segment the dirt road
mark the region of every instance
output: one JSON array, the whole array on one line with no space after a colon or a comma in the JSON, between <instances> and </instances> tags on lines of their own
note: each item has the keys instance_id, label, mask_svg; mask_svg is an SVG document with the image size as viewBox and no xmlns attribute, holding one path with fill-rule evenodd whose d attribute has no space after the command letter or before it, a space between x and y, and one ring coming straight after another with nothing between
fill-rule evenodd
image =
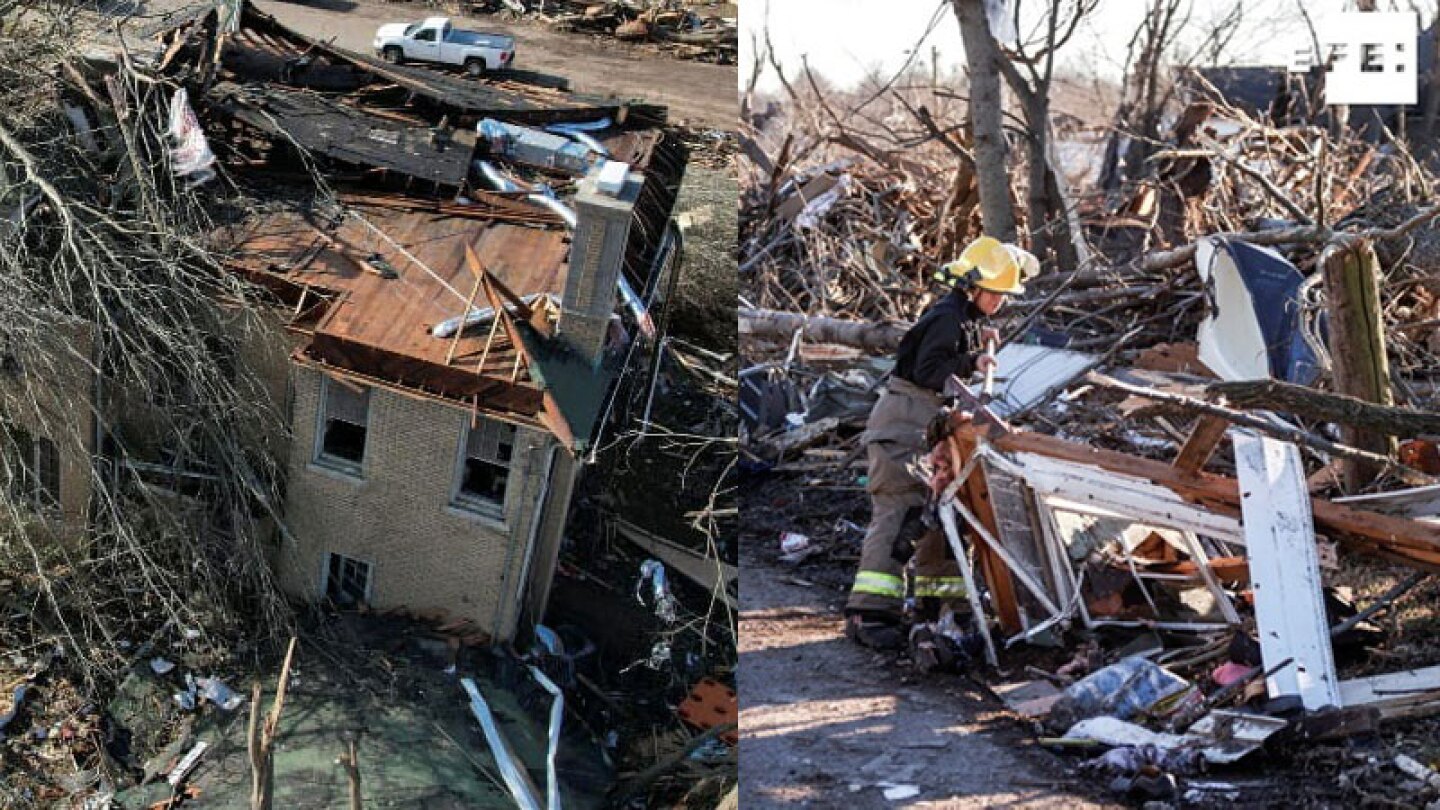
<instances>
[{"instance_id":1,"label":"dirt road","mask_svg":"<svg viewBox=\"0 0 1440 810\"><path fill-rule=\"evenodd\" d=\"M641 98L670 107L672 121L713 128L733 129L738 115L737 67L678 60L610 40L556 31L537 23L513 23L487 16L454 18L458 26L508 33L517 38L517 67L565 77L578 92ZM421 4L390 4L344 0L310 0L306 2L258 2L254 5L308 35L335 40L335 45L368 53L377 26L424 16L428 10ZM166 1L148 3L146 7L165 7Z\"/></svg>"},{"instance_id":2,"label":"dirt road","mask_svg":"<svg viewBox=\"0 0 1440 810\"><path fill-rule=\"evenodd\" d=\"M883 657L858 648L844 639L839 614L827 601L836 598L828 589L791 584L793 572L775 567L764 555L742 545L742 609L740 628L741 807L750 808L796 806L866 808L1088 808L1111 807L1072 792L1075 782L1048 752L1031 748L1025 734L996 715L999 706L952 675L919 680ZM896 795L915 794L894 800L884 797L887 782Z\"/></svg>"}]
</instances>

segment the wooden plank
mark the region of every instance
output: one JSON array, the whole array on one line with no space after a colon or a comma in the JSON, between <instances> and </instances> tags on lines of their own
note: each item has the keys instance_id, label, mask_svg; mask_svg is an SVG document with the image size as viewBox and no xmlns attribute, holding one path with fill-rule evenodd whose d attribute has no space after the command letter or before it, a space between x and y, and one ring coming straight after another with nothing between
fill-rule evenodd
<instances>
[{"instance_id":1,"label":"wooden plank","mask_svg":"<svg viewBox=\"0 0 1440 810\"><path fill-rule=\"evenodd\" d=\"M991 446L1004 453L1030 452L1144 479L1172 490L1186 501L1223 514L1238 514L1240 496L1237 480L1204 472L1186 473L1166 463L1092 447L1041 434L1018 431L992 438ZM1311 507L1318 529L1359 550L1419 568L1440 572L1440 525L1379 514L1319 498L1312 498Z\"/></svg>"},{"instance_id":2,"label":"wooden plank","mask_svg":"<svg viewBox=\"0 0 1440 810\"><path fill-rule=\"evenodd\" d=\"M1237 510L1232 508L1223 510L1191 504L1171 489L1145 479L1107 471L1098 472L1092 467L1029 453L1023 453L1012 456L1018 474L1035 490L1047 496L1047 501L1055 507L1079 513L1117 517L1158 527L1190 531L1236 543L1244 543Z\"/></svg>"},{"instance_id":3,"label":"wooden plank","mask_svg":"<svg viewBox=\"0 0 1440 810\"><path fill-rule=\"evenodd\" d=\"M1343 681L1339 683L1340 705L1345 707L1372 706L1380 710L1383 718L1415 716L1432 713L1440 708L1440 665Z\"/></svg>"},{"instance_id":4,"label":"wooden plank","mask_svg":"<svg viewBox=\"0 0 1440 810\"><path fill-rule=\"evenodd\" d=\"M1269 696L1298 695L1306 709L1314 711L1328 705L1342 705L1326 614L1308 490L1298 449L1293 445L1244 431L1234 433L1234 446L1241 493L1247 552L1262 661L1268 671L1290 658L1294 664L1280 668L1266 680Z\"/></svg>"},{"instance_id":5,"label":"wooden plank","mask_svg":"<svg viewBox=\"0 0 1440 810\"><path fill-rule=\"evenodd\" d=\"M989 588L997 617L1005 633L1012 636L1024 629L1019 615L1018 602L1013 581L1003 562L989 546L983 543L976 545L976 555L980 570ZM992 536L998 536L998 524L990 499L987 482L978 464L956 494L957 499L962 500ZM960 471L976 450L978 438L973 428L952 433L952 456L959 459L955 471Z\"/></svg>"},{"instance_id":6,"label":"wooden plank","mask_svg":"<svg viewBox=\"0 0 1440 810\"><path fill-rule=\"evenodd\" d=\"M1182 447L1174 463L1175 468L1188 472L1197 472L1202 469L1222 440L1229 425L1228 420L1215 415L1206 414L1201 416Z\"/></svg>"},{"instance_id":7,"label":"wooden plank","mask_svg":"<svg viewBox=\"0 0 1440 810\"><path fill-rule=\"evenodd\" d=\"M483 276L476 274L475 282L465 307L459 315L459 325L456 329L453 341L446 356L445 365L451 365L457 348L465 329L465 321L474 307L475 300L483 283ZM483 360L481 366L483 367Z\"/></svg>"},{"instance_id":8,"label":"wooden plank","mask_svg":"<svg viewBox=\"0 0 1440 810\"><path fill-rule=\"evenodd\" d=\"M1334 503L1353 504L1360 508L1370 509L1377 512L1411 518L1432 518L1440 516L1440 484L1423 487L1413 488L1380 493L1343 497L1334 499Z\"/></svg>"},{"instance_id":9,"label":"wooden plank","mask_svg":"<svg viewBox=\"0 0 1440 810\"><path fill-rule=\"evenodd\" d=\"M724 601L732 610L735 606L734 598L728 590L738 581L738 569L715 558L657 536L613 515L610 520L620 535L661 560L673 569Z\"/></svg>"}]
</instances>

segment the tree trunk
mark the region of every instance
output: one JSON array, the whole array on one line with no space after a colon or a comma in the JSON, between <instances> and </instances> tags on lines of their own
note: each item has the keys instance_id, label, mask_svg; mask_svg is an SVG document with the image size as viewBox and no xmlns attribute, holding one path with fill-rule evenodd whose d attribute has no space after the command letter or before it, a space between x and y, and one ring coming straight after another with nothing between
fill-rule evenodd
<instances>
[{"instance_id":1,"label":"tree trunk","mask_svg":"<svg viewBox=\"0 0 1440 810\"><path fill-rule=\"evenodd\" d=\"M960 27L968 67L970 91L969 114L974 140L973 154L975 158L983 227L986 234L1005 242L1015 242L1016 227L1007 166L1007 149L1003 131L1003 110L998 60L1002 58L988 28L988 22L982 0L951 0Z\"/></svg>"},{"instance_id":2,"label":"tree trunk","mask_svg":"<svg viewBox=\"0 0 1440 810\"><path fill-rule=\"evenodd\" d=\"M786 312L740 308L737 313L740 336L788 342L797 330L804 328L806 339L815 342L844 345L879 353L894 352L911 324L905 323L877 323L808 316Z\"/></svg>"},{"instance_id":3,"label":"tree trunk","mask_svg":"<svg viewBox=\"0 0 1440 810\"><path fill-rule=\"evenodd\" d=\"M1043 263L1050 263L1055 257L1051 255L1056 230L1052 225L1052 213L1060 210L1059 201L1052 201L1050 191L1053 183L1050 176L1050 167L1047 159L1048 113L1048 98L1042 89L1034 93L1025 110L1025 117L1030 130L1029 137L1027 215L1030 238L1030 250Z\"/></svg>"},{"instance_id":4,"label":"tree trunk","mask_svg":"<svg viewBox=\"0 0 1440 810\"><path fill-rule=\"evenodd\" d=\"M1435 127L1437 116L1440 116L1440 57L1440 29L1440 9L1432 19L1431 31L1433 54L1431 68L1422 88L1424 92L1422 120L1411 147L1420 150L1422 155L1432 154L1435 149L1432 138L1436 134Z\"/></svg>"},{"instance_id":5,"label":"tree trunk","mask_svg":"<svg viewBox=\"0 0 1440 810\"><path fill-rule=\"evenodd\" d=\"M1335 386L1339 394L1387 407L1393 404L1378 290L1378 260L1370 242L1362 238L1337 236L1323 251L1318 263L1323 275L1329 318L1329 340ZM1345 443L1379 455L1394 454L1394 440L1385 432L1345 425L1341 433ZM1347 490L1354 492L1372 480L1381 471L1374 465L1347 460L1342 468L1342 477Z\"/></svg>"}]
</instances>

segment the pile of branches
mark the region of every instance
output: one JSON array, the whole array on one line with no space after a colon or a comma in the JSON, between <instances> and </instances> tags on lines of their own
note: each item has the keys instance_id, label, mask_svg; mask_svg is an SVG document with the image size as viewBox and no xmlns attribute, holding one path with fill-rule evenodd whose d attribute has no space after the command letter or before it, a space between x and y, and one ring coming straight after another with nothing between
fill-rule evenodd
<instances>
[{"instance_id":1,"label":"pile of branches","mask_svg":"<svg viewBox=\"0 0 1440 810\"><path fill-rule=\"evenodd\" d=\"M177 648L207 665L234 664L288 635L292 618L266 562L264 541L275 530L281 462L274 452L285 427L259 380L235 356L262 331L259 293L221 268L204 243L217 215L249 206L228 184L214 180L197 190L173 174L168 128L177 85L124 59L116 68L91 73L74 45L109 24L85 15L83 4L55 2L2 20L14 34L0 45L0 346L5 374L0 379L0 418L7 447L0 461L0 580L7 634L58 649L90 695L101 694L149 649ZM15 452L20 430L52 441L65 477L59 505L36 502L34 456Z\"/></svg>"},{"instance_id":2,"label":"pile of branches","mask_svg":"<svg viewBox=\"0 0 1440 810\"><path fill-rule=\"evenodd\" d=\"M1167 140L1150 158L1151 173L1117 194L1094 193L1080 202L1082 220L1099 259L1093 266L1047 274L1035 280L1031 297L1019 310L1045 309L1039 320L1070 335L1072 348L1111 346L1120 336L1131 335L1131 349L1192 339L1205 310L1205 293L1194 264L1194 240L1208 234L1226 234L1277 250L1306 276L1313 277L1321 250L1338 233L1359 233L1375 241L1385 277L1381 286L1392 364L1402 377L1419 380L1421 390L1430 390L1440 342L1434 339L1440 283L1433 271L1440 258L1440 234L1433 225L1435 173L1413 157L1403 140L1372 143L1349 131L1337 136L1325 128L1303 124L1280 127L1253 118L1217 99L1192 102L1180 115ZM1318 287L1303 305L1313 308L1323 307L1323 293Z\"/></svg>"},{"instance_id":3,"label":"pile of branches","mask_svg":"<svg viewBox=\"0 0 1440 810\"><path fill-rule=\"evenodd\" d=\"M742 105L741 220L739 245L742 292L750 306L864 320L910 320L928 304L927 280L937 266L955 258L966 243L980 234L977 191L963 98L935 79L908 74L890 84L849 94L829 93L807 70L802 87L786 81L784 101L758 100L751 89Z\"/></svg>"},{"instance_id":4,"label":"pile of branches","mask_svg":"<svg viewBox=\"0 0 1440 810\"><path fill-rule=\"evenodd\" d=\"M1163 143L1153 145L1146 174L1120 189L1079 188L1069 203L1083 227L1088 259L1077 266L1055 268L1031 281L1032 293L1006 312L1068 335L1071 349L1109 348L1124 338L1128 349L1192 340L1205 311L1203 288L1193 263L1195 238L1222 232L1281 251L1303 274L1312 274L1321 249L1334 234L1360 232L1376 240L1386 275L1382 286L1392 363L1421 393L1434 391L1440 283L1431 270L1440 260L1440 236L1429 219L1435 176L1397 137L1375 142L1301 121L1285 126L1257 120L1215 97L1185 106ZM963 98L944 83L908 75L849 94L830 93L806 71L798 85L785 80L781 100L758 100L752 90L742 105L742 177L740 265L745 306L861 321L911 321L930 302L928 276L982 231ZM1025 178L1012 167L1012 198L1023 233ZM1127 137L1121 132L1108 149L1124 153Z\"/></svg>"}]
</instances>

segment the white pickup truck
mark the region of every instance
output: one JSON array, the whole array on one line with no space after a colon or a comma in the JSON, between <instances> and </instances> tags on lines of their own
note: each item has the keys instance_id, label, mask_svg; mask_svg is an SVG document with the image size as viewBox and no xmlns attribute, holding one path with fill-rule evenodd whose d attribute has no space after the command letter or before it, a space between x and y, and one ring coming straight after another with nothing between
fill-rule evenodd
<instances>
[{"instance_id":1,"label":"white pickup truck","mask_svg":"<svg viewBox=\"0 0 1440 810\"><path fill-rule=\"evenodd\" d=\"M419 22L385 24L377 30L373 44L375 53L391 63L399 64L407 60L463 66L468 74L478 77L490 70L511 68L515 53L514 38L506 35L486 33L453 28L450 19L445 17L431 17Z\"/></svg>"}]
</instances>

